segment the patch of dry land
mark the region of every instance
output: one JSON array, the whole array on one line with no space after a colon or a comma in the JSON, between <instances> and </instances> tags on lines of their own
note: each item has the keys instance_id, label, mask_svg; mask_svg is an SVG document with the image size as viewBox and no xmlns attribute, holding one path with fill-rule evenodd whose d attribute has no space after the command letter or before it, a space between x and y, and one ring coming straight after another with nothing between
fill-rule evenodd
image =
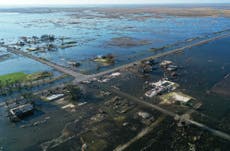
<instances>
[{"instance_id":1,"label":"patch of dry land","mask_svg":"<svg viewBox=\"0 0 230 151\"><path fill-rule=\"evenodd\" d=\"M132 47L146 45L150 44L151 43L147 40L139 40L134 38L128 37L119 37L115 38L112 38L108 43L108 45L112 46L127 47Z\"/></svg>"}]
</instances>

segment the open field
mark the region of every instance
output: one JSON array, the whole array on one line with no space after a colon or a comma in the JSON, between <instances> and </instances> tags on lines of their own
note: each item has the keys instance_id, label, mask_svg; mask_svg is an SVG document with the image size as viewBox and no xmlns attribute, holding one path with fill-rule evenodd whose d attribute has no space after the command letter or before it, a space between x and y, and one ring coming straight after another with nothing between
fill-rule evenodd
<instances>
[{"instance_id":1,"label":"open field","mask_svg":"<svg viewBox=\"0 0 230 151\"><path fill-rule=\"evenodd\" d=\"M22 72L16 72L18 73L13 73L5 75L0 76L0 80L2 85L7 85L8 84L15 83L17 81L21 81L25 80L25 79L27 75L28 74L26 74Z\"/></svg>"},{"instance_id":2,"label":"open field","mask_svg":"<svg viewBox=\"0 0 230 151\"><path fill-rule=\"evenodd\" d=\"M17 82L24 82L37 80L49 77L53 76L52 75L52 73L46 72L39 72L31 74L27 74L23 72L15 72L17 73L12 73L4 75L1 75L0 78L1 85L5 86L11 84L13 84Z\"/></svg>"}]
</instances>

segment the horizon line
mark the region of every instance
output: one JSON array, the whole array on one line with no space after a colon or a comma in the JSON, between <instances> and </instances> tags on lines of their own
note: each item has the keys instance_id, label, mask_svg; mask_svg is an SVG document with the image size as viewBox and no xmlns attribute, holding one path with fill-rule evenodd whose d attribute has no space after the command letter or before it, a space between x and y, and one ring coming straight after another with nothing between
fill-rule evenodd
<instances>
[{"instance_id":1,"label":"horizon line","mask_svg":"<svg viewBox=\"0 0 230 151\"><path fill-rule=\"evenodd\" d=\"M155 3L86 3L76 4L78 3L72 4L63 4L65 3L61 4L62 3L54 4L4 4L0 4L0 8L3 7L8 7L13 6L13 7L17 6L21 7L34 6L64 6L81 6L85 5L84 6L88 5L92 6L105 5L192 5L190 4L194 5L211 4L230 4L230 2L202 2L198 3L190 2L181 3L183 2L167 3L159 3L153 2Z\"/></svg>"}]
</instances>

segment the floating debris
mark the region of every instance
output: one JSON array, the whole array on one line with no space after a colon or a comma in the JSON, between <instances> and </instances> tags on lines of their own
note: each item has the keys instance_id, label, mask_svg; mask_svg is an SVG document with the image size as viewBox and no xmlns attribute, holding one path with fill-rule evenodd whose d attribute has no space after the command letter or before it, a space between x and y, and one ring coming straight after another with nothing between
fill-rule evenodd
<instances>
[{"instance_id":1,"label":"floating debris","mask_svg":"<svg viewBox=\"0 0 230 151\"><path fill-rule=\"evenodd\" d=\"M173 71L177 70L178 67L175 65L170 65L165 69L168 71Z\"/></svg>"},{"instance_id":2,"label":"floating debris","mask_svg":"<svg viewBox=\"0 0 230 151\"><path fill-rule=\"evenodd\" d=\"M68 64L75 67L79 67L81 64L78 62L72 61L68 61L67 64Z\"/></svg>"},{"instance_id":3,"label":"floating debris","mask_svg":"<svg viewBox=\"0 0 230 151\"><path fill-rule=\"evenodd\" d=\"M162 67L167 67L169 65L173 64L173 62L168 60L165 60L161 62L160 65Z\"/></svg>"}]
</instances>

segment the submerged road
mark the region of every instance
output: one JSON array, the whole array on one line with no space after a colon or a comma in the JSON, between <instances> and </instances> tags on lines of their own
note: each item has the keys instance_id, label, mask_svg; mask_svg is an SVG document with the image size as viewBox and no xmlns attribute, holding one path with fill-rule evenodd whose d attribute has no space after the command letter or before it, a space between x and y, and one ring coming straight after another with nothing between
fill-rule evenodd
<instances>
[{"instance_id":1,"label":"submerged road","mask_svg":"<svg viewBox=\"0 0 230 151\"><path fill-rule=\"evenodd\" d=\"M188 118L185 118L183 115L181 116L175 113L162 108L157 105L155 105L140 99L133 96L129 94L122 92L121 91L110 87L111 88L106 87L102 87L102 89L106 89L105 90L116 94L122 97L132 100L137 103L156 110L166 115L170 116L179 121L183 121L189 124L191 124L202 129L212 133L214 135L226 140L230 141L230 135L226 133L212 128L206 125L193 120Z\"/></svg>"},{"instance_id":2,"label":"submerged road","mask_svg":"<svg viewBox=\"0 0 230 151\"><path fill-rule=\"evenodd\" d=\"M115 72L119 70L121 70L125 68L128 68L141 63L143 61L148 60L152 60L163 57L176 53L178 53L184 51L185 49L189 49L193 47L205 44L210 42L213 41L220 39L225 38L230 36L230 33L227 34L218 36L204 40L200 41L196 43L192 44L179 48L171 50L169 50L169 51L154 55L155 56L151 56L140 60L123 65L120 66L106 71L95 74L90 75L95 78L95 77L99 77L110 73Z\"/></svg>"},{"instance_id":3,"label":"submerged road","mask_svg":"<svg viewBox=\"0 0 230 151\"><path fill-rule=\"evenodd\" d=\"M122 145L120 145L113 150L114 151L122 151L126 149L132 144L139 140L143 137L149 133L156 127L161 123L164 121L166 116L164 115L161 116L149 126L144 129L139 133L136 135L138 136L136 136L126 143Z\"/></svg>"},{"instance_id":4,"label":"submerged road","mask_svg":"<svg viewBox=\"0 0 230 151\"><path fill-rule=\"evenodd\" d=\"M7 45L0 45L2 47L6 48L8 51L17 55L21 55L23 56L39 62L46 65L51 67L57 70L58 71L63 73L74 77L76 79L72 82L75 84L77 84L80 82L103 76L104 75L120 70L126 68L131 67L137 64L139 64L143 61L146 60L155 59L163 57L176 53L180 52L186 49L187 49L200 45L207 43L212 41L230 36L230 33L227 34L218 36L204 40L200 41L196 43L192 44L179 48L175 49L165 52L152 56L145 58L144 59L120 66L106 71L95 74L87 75L80 73L71 69L54 63L50 61L46 60L42 58L37 57L28 53L16 49Z\"/></svg>"},{"instance_id":5,"label":"submerged road","mask_svg":"<svg viewBox=\"0 0 230 151\"><path fill-rule=\"evenodd\" d=\"M119 70L134 66L135 65L140 63L144 60L156 59L159 58L183 51L190 48L204 44L205 44L212 41L230 36L230 32L229 34L222 35L211 38L197 42L197 43L192 44L176 49L175 49L165 52L152 56L148 57L144 59L127 64L102 72L95 74L89 75L85 75L72 70L66 67L64 67L44 59L35 56L14 48L7 45L0 45L1 47L5 47L8 51L17 55L21 55L28 58L39 62L53 68L62 73L67 74L74 77L75 78L74 83L76 84L83 81L88 80L102 76ZM138 103L156 110L166 115L170 116L174 118L179 118L179 119L196 126L209 132L210 132L216 136L217 136L226 140L230 141L230 135L226 133L216 130L205 125L201 123L195 121L191 119L185 118L173 112L164 109L156 105L149 103L130 95L115 89L109 87L108 91L112 92L124 97L132 100Z\"/></svg>"},{"instance_id":6,"label":"submerged road","mask_svg":"<svg viewBox=\"0 0 230 151\"><path fill-rule=\"evenodd\" d=\"M81 81L83 81L89 79L90 76L79 73L70 69L66 67L64 67L62 66L49 61L42 58L37 57L33 55L27 53L23 51L17 50L13 48L9 47L6 47L9 52L19 55L21 55L28 58L36 61L46 65L55 69L58 71L68 75L73 76L76 80L80 82Z\"/></svg>"}]
</instances>

